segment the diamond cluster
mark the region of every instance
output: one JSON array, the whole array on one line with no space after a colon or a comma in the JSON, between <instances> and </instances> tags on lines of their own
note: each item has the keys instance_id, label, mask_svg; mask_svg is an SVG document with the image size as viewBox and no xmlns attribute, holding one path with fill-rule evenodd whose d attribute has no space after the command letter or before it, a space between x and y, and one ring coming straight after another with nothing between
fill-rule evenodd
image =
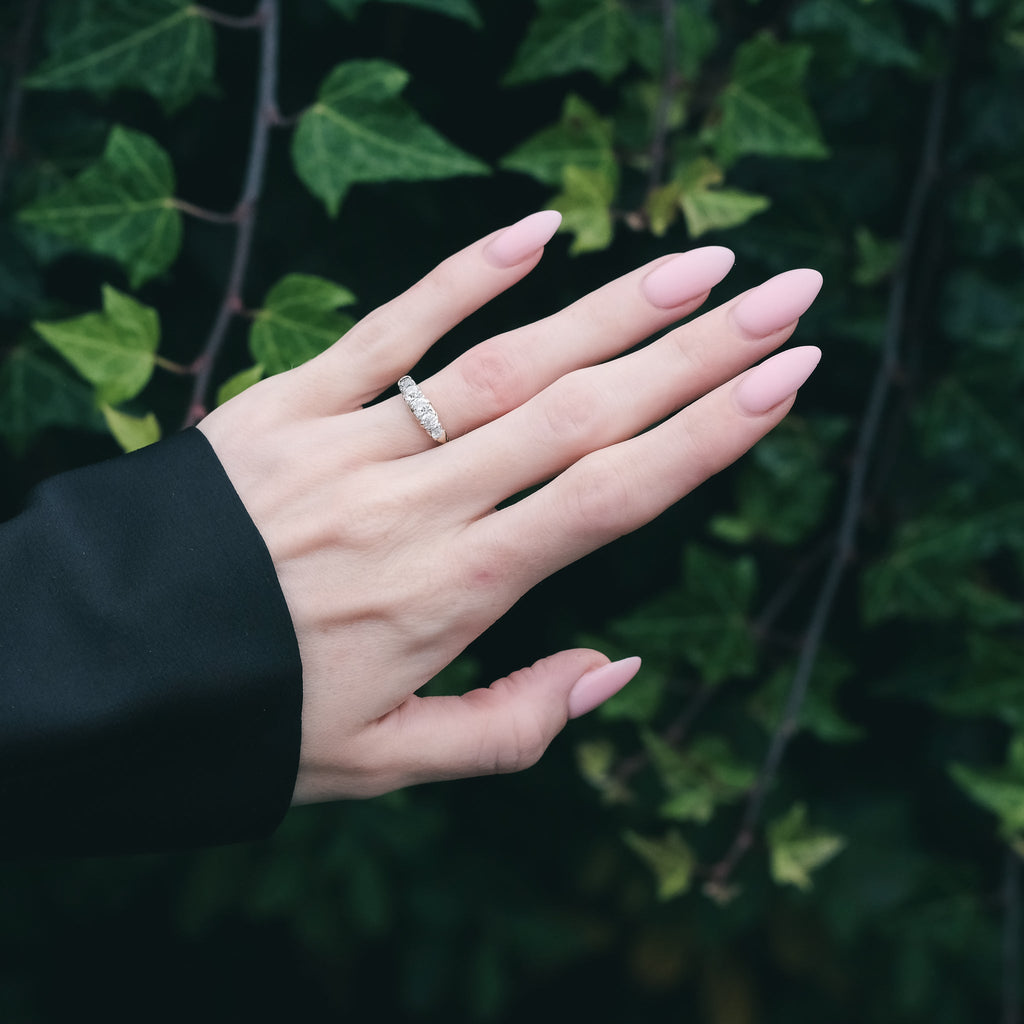
<instances>
[{"instance_id":1,"label":"diamond cluster","mask_svg":"<svg viewBox=\"0 0 1024 1024\"><path fill-rule=\"evenodd\" d=\"M398 382L398 386L406 402L420 424L432 439L443 444L447 439L446 433L433 406L410 376L404 376Z\"/></svg>"}]
</instances>

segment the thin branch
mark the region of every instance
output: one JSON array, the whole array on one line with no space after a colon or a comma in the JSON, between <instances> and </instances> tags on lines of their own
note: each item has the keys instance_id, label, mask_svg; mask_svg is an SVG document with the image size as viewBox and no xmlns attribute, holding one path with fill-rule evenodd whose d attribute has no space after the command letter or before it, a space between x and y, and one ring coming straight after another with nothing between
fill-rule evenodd
<instances>
[{"instance_id":1,"label":"thin branch","mask_svg":"<svg viewBox=\"0 0 1024 1024\"><path fill-rule=\"evenodd\" d=\"M1021 1024L1021 990L1020 977L1022 965L1021 924L1020 857L1013 849L1008 847L1005 854L1003 896L1002 1001L1003 1005L1002 1024Z\"/></svg>"},{"instance_id":2,"label":"thin branch","mask_svg":"<svg viewBox=\"0 0 1024 1024\"><path fill-rule=\"evenodd\" d=\"M852 557L857 529L862 515L866 481L888 396L896 375L905 320L910 275L924 213L938 172L940 147L949 103L949 80L944 75L934 88L919 168L910 197L902 235L902 259L892 285L880 357L858 437L834 552L810 617L781 719L774 733L758 777L749 794L737 834L726 855L711 869L713 883L724 884L751 844L767 794L787 748L798 727L799 717L839 587Z\"/></svg>"},{"instance_id":3,"label":"thin branch","mask_svg":"<svg viewBox=\"0 0 1024 1024\"><path fill-rule=\"evenodd\" d=\"M662 19L662 44L663 74L650 153L651 163L648 184L649 192L662 184L665 168L669 123L672 103L679 84L677 65L678 60L675 4L674 0L660 0Z\"/></svg>"},{"instance_id":4,"label":"thin branch","mask_svg":"<svg viewBox=\"0 0 1024 1024\"><path fill-rule=\"evenodd\" d=\"M192 217L211 223L223 225L229 225L238 224L241 212L237 209L229 213L223 213L209 210L177 198L173 198L173 204L174 208Z\"/></svg>"},{"instance_id":5,"label":"thin branch","mask_svg":"<svg viewBox=\"0 0 1024 1024\"><path fill-rule=\"evenodd\" d=\"M215 363L224 343L232 318L243 310L242 289L251 255L258 203L261 195L268 154L270 132L277 109L276 95L278 63L279 0L261 0L255 17L260 20L260 70L256 96L251 144L242 195L237 206L237 232L234 252L226 288L219 310L203 348L193 367L197 376L184 426L195 425L206 413L207 396Z\"/></svg>"},{"instance_id":6,"label":"thin branch","mask_svg":"<svg viewBox=\"0 0 1024 1024\"><path fill-rule=\"evenodd\" d=\"M41 6L41 0L27 0L13 46L10 71L11 83L5 108L3 136L0 140L0 199L3 195L10 166L17 153L24 90L21 83L28 69L36 23Z\"/></svg>"},{"instance_id":7,"label":"thin branch","mask_svg":"<svg viewBox=\"0 0 1024 1024\"><path fill-rule=\"evenodd\" d=\"M239 17L228 15L201 5L193 5L193 10L212 23L233 29L246 30L263 28L265 15L262 8L252 15L245 17Z\"/></svg>"}]
</instances>

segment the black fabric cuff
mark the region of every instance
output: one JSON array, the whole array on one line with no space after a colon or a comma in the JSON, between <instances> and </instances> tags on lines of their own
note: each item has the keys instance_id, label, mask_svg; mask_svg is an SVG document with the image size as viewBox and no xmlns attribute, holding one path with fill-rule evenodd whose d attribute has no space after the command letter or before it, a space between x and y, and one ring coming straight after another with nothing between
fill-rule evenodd
<instances>
[{"instance_id":1,"label":"black fabric cuff","mask_svg":"<svg viewBox=\"0 0 1024 1024\"><path fill-rule=\"evenodd\" d=\"M78 854L164 850L266 837L289 807L297 770L301 712L301 664L291 619L266 546L203 434L194 429L128 456L54 478L38 488L25 512L0 528L0 855L34 853Z\"/></svg>"}]
</instances>

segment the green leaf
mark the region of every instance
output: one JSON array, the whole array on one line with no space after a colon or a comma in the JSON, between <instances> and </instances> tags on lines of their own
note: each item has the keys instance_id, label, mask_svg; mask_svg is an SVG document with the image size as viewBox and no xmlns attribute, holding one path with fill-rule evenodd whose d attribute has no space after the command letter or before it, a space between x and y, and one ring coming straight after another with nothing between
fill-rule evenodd
<instances>
[{"instance_id":1,"label":"green leaf","mask_svg":"<svg viewBox=\"0 0 1024 1024\"><path fill-rule=\"evenodd\" d=\"M567 166L563 172L563 190L551 200L550 205L562 213L561 232L570 232L576 236L569 250L573 255L605 249L610 245L614 233L611 209L617 189L618 177L617 167L596 169Z\"/></svg>"},{"instance_id":2,"label":"green leaf","mask_svg":"<svg viewBox=\"0 0 1024 1024\"><path fill-rule=\"evenodd\" d=\"M696 79L706 59L713 51L718 40L718 28L706 9L702 9L702 4L687 1L674 3L673 20L675 27L675 66L677 74L685 81ZM637 62L651 77L662 78L665 58L664 27L662 11L648 8L645 16L644 8L638 6L632 13L631 52Z\"/></svg>"},{"instance_id":3,"label":"green leaf","mask_svg":"<svg viewBox=\"0 0 1024 1024\"><path fill-rule=\"evenodd\" d=\"M1024 742L1019 734L1012 742L1006 768L976 769L960 763L954 763L949 766L950 775L972 800L999 817L1001 834L1007 839L1019 841L1024 833L1024 767L1021 750Z\"/></svg>"},{"instance_id":4,"label":"green leaf","mask_svg":"<svg viewBox=\"0 0 1024 1024\"><path fill-rule=\"evenodd\" d=\"M661 839L645 837L631 831L626 832L623 837L626 844L650 869L656 878L658 898L666 901L685 893L690 887L697 860L695 854L677 830L672 829Z\"/></svg>"},{"instance_id":5,"label":"green leaf","mask_svg":"<svg viewBox=\"0 0 1024 1024\"><path fill-rule=\"evenodd\" d=\"M825 864L843 850L846 844L843 838L827 831L810 826L806 820L806 805L797 803L783 817L768 824L767 835L770 850L772 878L779 884L789 884L806 891L812 887L810 873Z\"/></svg>"},{"instance_id":6,"label":"green leaf","mask_svg":"<svg viewBox=\"0 0 1024 1024\"><path fill-rule=\"evenodd\" d=\"M501 168L527 174L548 185L557 186L562 183L565 171L570 166L594 171L606 176L613 176L616 162L612 144L612 127L609 121L599 116L591 106L575 94L569 94L566 98L559 123L541 131L516 148L500 161Z\"/></svg>"},{"instance_id":7,"label":"green leaf","mask_svg":"<svg viewBox=\"0 0 1024 1024\"><path fill-rule=\"evenodd\" d=\"M845 0L805 0L794 12L792 20L793 29L801 33L825 32L839 35L852 53L863 60L876 65L916 68L920 61L918 55L906 46L898 19L894 12L894 5L858 2L850 3Z\"/></svg>"},{"instance_id":8,"label":"green leaf","mask_svg":"<svg viewBox=\"0 0 1024 1024\"><path fill-rule=\"evenodd\" d=\"M802 83L812 52L809 46L780 43L768 36L763 35L741 45L736 54L731 80L718 98L718 122L709 124L707 134L722 163L727 166L743 155L752 154L773 157L804 158L823 158L829 155L814 115L802 90Z\"/></svg>"},{"instance_id":9,"label":"green leaf","mask_svg":"<svg viewBox=\"0 0 1024 1024\"><path fill-rule=\"evenodd\" d=\"M200 92L209 90L213 82L215 41L212 27L191 0L63 0L51 13L47 36L50 57L25 81L30 88L57 90L85 88L103 96L119 88L135 88L149 93L171 110L178 109Z\"/></svg>"},{"instance_id":10,"label":"green leaf","mask_svg":"<svg viewBox=\"0 0 1024 1024\"><path fill-rule=\"evenodd\" d=\"M347 289L319 277L300 274L290 274L280 280L267 294L263 308L256 313L250 335L249 346L252 355L266 375L273 375L300 365L326 349L347 331L355 322L351 317L337 312L337 307L351 305L357 300Z\"/></svg>"},{"instance_id":11,"label":"green leaf","mask_svg":"<svg viewBox=\"0 0 1024 1024\"><path fill-rule=\"evenodd\" d=\"M170 267L178 253L181 241L181 217L174 204L174 171L168 154L149 136L116 125L111 131L102 158L70 182L20 211L19 218L32 226L71 241L83 249L115 259L124 267L134 288Z\"/></svg>"},{"instance_id":12,"label":"green leaf","mask_svg":"<svg viewBox=\"0 0 1024 1024\"><path fill-rule=\"evenodd\" d=\"M992 716L1017 729L1024 729L1024 641L1013 635L1006 636L976 629L967 636L967 662L953 674L953 688L931 696L932 704L947 714L962 716Z\"/></svg>"},{"instance_id":13,"label":"green leaf","mask_svg":"<svg viewBox=\"0 0 1024 1024\"><path fill-rule=\"evenodd\" d=\"M16 345L0 365L0 434L6 438L15 452L21 454L33 436L47 427L56 426L100 431L104 423L96 409L91 388L70 373L35 341Z\"/></svg>"},{"instance_id":14,"label":"green leaf","mask_svg":"<svg viewBox=\"0 0 1024 1024\"><path fill-rule=\"evenodd\" d=\"M710 527L715 536L732 543L743 544L755 539L791 546L804 539L822 520L834 487L834 477L823 469L824 460L843 429L843 422L837 419L809 422L792 415L756 446L743 462L736 477L736 513L713 517Z\"/></svg>"},{"instance_id":15,"label":"green leaf","mask_svg":"<svg viewBox=\"0 0 1024 1024\"><path fill-rule=\"evenodd\" d=\"M703 824L710 820L717 805L732 802L740 798L748 791L756 776L754 769L736 758L729 745L722 737L702 734L685 747L677 749L649 730L643 732L643 741L667 796L659 808L659 814L674 821L691 821Z\"/></svg>"},{"instance_id":16,"label":"green leaf","mask_svg":"<svg viewBox=\"0 0 1024 1024\"><path fill-rule=\"evenodd\" d=\"M631 797L628 788L615 775L613 770L617 763L616 749L613 743L606 739L597 739L578 744L575 749L577 768L582 778L600 793L606 803L624 803Z\"/></svg>"},{"instance_id":17,"label":"green leaf","mask_svg":"<svg viewBox=\"0 0 1024 1024\"><path fill-rule=\"evenodd\" d=\"M628 62L631 48L631 25L621 0L538 0L539 11L514 58L512 66L505 77L505 84L516 84L582 70L591 71L606 83L624 70Z\"/></svg>"},{"instance_id":18,"label":"green leaf","mask_svg":"<svg viewBox=\"0 0 1024 1024\"><path fill-rule=\"evenodd\" d=\"M72 364L84 378L96 386L98 398L103 403L115 405L135 397L148 383L154 367L154 356L159 343L160 327L157 312L106 284L103 288L103 312L89 314L63 321L33 323L34 329Z\"/></svg>"},{"instance_id":19,"label":"green leaf","mask_svg":"<svg viewBox=\"0 0 1024 1024\"><path fill-rule=\"evenodd\" d=\"M821 652L815 666L799 717L798 728L809 732L825 743L850 743L864 738L864 730L843 718L834 705L836 692L853 673L852 666L826 649ZM775 672L767 683L751 699L748 706L753 718L771 735L779 726L782 712L791 687L796 666L793 662Z\"/></svg>"},{"instance_id":20,"label":"green leaf","mask_svg":"<svg viewBox=\"0 0 1024 1024\"><path fill-rule=\"evenodd\" d=\"M738 189L723 188L719 189L705 189L682 195L679 202L685 217L690 237L695 238L711 230L722 230L744 224L753 217L770 207L770 200L764 196L748 193Z\"/></svg>"},{"instance_id":21,"label":"green leaf","mask_svg":"<svg viewBox=\"0 0 1024 1024\"><path fill-rule=\"evenodd\" d=\"M235 374L222 384L218 390L216 404L220 406L240 394L265 377L263 365L257 364Z\"/></svg>"},{"instance_id":22,"label":"green leaf","mask_svg":"<svg viewBox=\"0 0 1024 1024\"><path fill-rule=\"evenodd\" d=\"M310 191L324 202L331 216L335 216L348 189L357 182L412 181L489 173L487 166L450 143L420 119L413 109L398 97L410 77L404 70L383 60L349 61L334 68L321 87L317 102L302 115L292 142L292 156L297 173Z\"/></svg>"},{"instance_id":23,"label":"green leaf","mask_svg":"<svg viewBox=\"0 0 1024 1024\"><path fill-rule=\"evenodd\" d=\"M466 22L476 28L482 27L482 21L477 10L469 0L376 0L376 2L391 2L424 9ZM359 9L372 0L327 0L331 5L347 17L353 18Z\"/></svg>"},{"instance_id":24,"label":"green leaf","mask_svg":"<svg viewBox=\"0 0 1024 1024\"><path fill-rule=\"evenodd\" d=\"M102 403L100 408L109 429L117 442L125 452L131 452L147 446L160 440L161 429L155 414L150 413L143 417L133 416Z\"/></svg>"},{"instance_id":25,"label":"green leaf","mask_svg":"<svg viewBox=\"0 0 1024 1024\"><path fill-rule=\"evenodd\" d=\"M864 287L873 286L888 277L898 263L901 251L900 242L877 239L864 225L855 230L854 240L856 248L856 264L852 277L854 283Z\"/></svg>"}]
</instances>

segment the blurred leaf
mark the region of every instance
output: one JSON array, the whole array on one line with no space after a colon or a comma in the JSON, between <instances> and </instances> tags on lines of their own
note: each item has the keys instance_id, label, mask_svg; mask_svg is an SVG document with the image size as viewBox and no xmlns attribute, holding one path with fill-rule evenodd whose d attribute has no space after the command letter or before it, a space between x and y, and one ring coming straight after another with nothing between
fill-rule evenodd
<instances>
[{"instance_id":1,"label":"blurred leaf","mask_svg":"<svg viewBox=\"0 0 1024 1024\"><path fill-rule=\"evenodd\" d=\"M1024 728L1024 641L1014 635L1005 636L974 629L968 636L966 665L954 674L955 687L933 696L934 705L947 714L969 716L993 716L1018 729Z\"/></svg>"},{"instance_id":2,"label":"blurred leaf","mask_svg":"<svg viewBox=\"0 0 1024 1024\"><path fill-rule=\"evenodd\" d=\"M393 64L378 60L354 60L336 66L321 87L317 102L303 114L292 140L292 157L297 173L312 193L323 201L330 215L335 216L348 189L357 182L412 181L489 173L487 166L448 142L429 126L399 96L408 82L408 73Z\"/></svg>"},{"instance_id":3,"label":"blurred leaf","mask_svg":"<svg viewBox=\"0 0 1024 1024\"><path fill-rule=\"evenodd\" d=\"M792 415L756 446L744 460L736 476L736 513L716 516L711 520L711 530L715 536L734 544L744 544L754 540L767 540L777 544L792 545L805 539L821 522L835 483L833 476L824 469L825 458L845 425L839 419L808 421Z\"/></svg>"},{"instance_id":4,"label":"blurred leaf","mask_svg":"<svg viewBox=\"0 0 1024 1024\"><path fill-rule=\"evenodd\" d=\"M906 45L895 9L895 4L851 2L844 0L803 0L792 16L792 26L799 33L826 32L840 36L853 53L868 63L914 68L919 64L919 56Z\"/></svg>"},{"instance_id":5,"label":"blurred leaf","mask_svg":"<svg viewBox=\"0 0 1024 1024\"><path fill-rule=\"evenodd\" d=\"M617 187L617 168L582 168L568 165L563 172L563 190L551 200L550 206L562 212L561 232L570 232L576 236L569 250L573 255L605 249L611 244L614 232L611 209Z\"/></svg>"},{"instance_id":6,"label":"blurred leaf","mask_svg":"<svg viewBox=\"0 0 1024 1024\"><path fill-rule=\"evenodd\" d=\"M771 875L778 884L789 884L806 891L811 888L811 872L825 864L843 850L846 844L842 837L809 825L806 820L806 805L797 803L785 815L768 824L767 835L771 856Z\"/></svg>"},{"instance_id":7,"label":"blurred leaf","mask_svg":"<svg viewBox=\"0 0 1024 1024\"><path fill-rule=\"evenodd\" d=\"M854 237L857 261L852 277L853 283L865 287L873 286L888 277L898 263L901 251L900 242L879 240L865 227L861 226L856 229Z\"/></svg>"},{"instance_id":8,"label":"blurred leaf","mask_svg":"<svg viewBox=\"0 0 1024 1024\"><path fill-rule=\"evenodd\" d=\"M645 837L631 831L624 833L625 844L650 868L655 877L659 899L666 901L685 893L690 887L696 862L695 855L678 831L672 829L661 839Z\"/></svg>"},{"instance_id":9,"label":"blurred leaf","mask_svg":"<svg viewBox=\"0 0 1024 1024\"><path fill-rule=\"evenodd\" d=\"M989 810L999 818L1001 833L1007 840L1019 842L1024 834L1024 734L1018 734L1011 740L1005 768L976 769L960 763L954 763L949 766L950 774L960 787L977 803Z\"/></svg>"},{"instance_id":10,"label":"blurred leaf","mask_svg":"<svg viewBox=\"0 0 1024 1024\"><path fill-rule=\"evenodd\" d=\"M813 50L805 45L780 43L765 34L741 45L737 50L731 80L720 95L718 105L719 120L708 126L708 135L722 163L727 166L744 154L796 158L823 158L829 155L816 120L802 88L803 79Z\"/></svg>"},{"instance_id":11,"label":"blurred leaf","mask_svg":"<svg viewBox=\"0 0 1024 1024\"><path fill-rule=\"evenodd\" d=\"M501 160L501 167L527 174L548 185L555 186L562 184L565 171L570 166L596 172L603 176L615 177L616 160L612 147L612 129L609 121L599 116L588 103L573 93L566 97L559 123L543 130L524 142Z\"/></svg>"},{"instance_id":12,"label":"blurred leaf","mask_svg":"<svg viewBox=\"0 0 1024 1024\"><path fill-rule=\"evenodd\" d=\"M54 6L49 18L47 39L50 55L26 81L27 87L41 89L88 89L102 97L119 88L135 88L149 93L171 110L182 107L198 93L209 89L213 82L215 41L212 27L191 0L67 0Z\"/></svg>"},{"instance_id":13,"label":"blurred leaf","mask_svg":"<svg viewBox=\"0 0 1024 1024\"><path fill-rule=\"evenodd\" d=\"M386 2L421 8L466 22L476 28L483 26L480 15L470 0L327 0L333 7L349 18L354 17L359 8L370 2Z\"/></svg>"},{"instance_id":14,"label":"blurred leaf","mask_svg":"<svg viewBox=\"0 0 1024 1024\"><path fill-rule=\"evenodd\" d=\"M355 322L351 317L336 312L337 307L349 305L357 301L350 291L322 278L300 274L289 274L272 287L265 299L263 308L256 312L249 340L250 353L267 376L286 371L307 361L326 349L341 337Z\"/></svg>"},{"instance_id":15,"label":"blurred leaf","mask_svg":"<svg viewBox=\"0 0 1024 1024\"><path fill-rule=\"evenodd\" d=\"M70 182L19 211L22 222L71 241L81 248L117 260L128 274L132 287L137 287L168 268L176 258L181 244L181 218L174 204L175 175L169 156L151 137L116 125L111 131L102 158Z\"/></svg>"},{"instance_id":16,"label":"blurred leaf","mask_svg":"<svg viewBox=\"0 0 1024 1024\"><path fill-rule=\"evenodd\" d=\"M31 438L46 427L55 426L93 430L103 430L103 421L95 406L92 389L60 365L35 343L27 342L14 347L0 364L0 433L17 453L23 452Z\"/></svg>"},{"instance_id":17,"label":"blurred leaf","mask_svg":"<svg viewBox=\"0 0 1024 1024\"><path fill-rule=\"evenodd\" d=\"M615 746L609 739L597 739L577 744L575 748L576 762L581 777L601 794L607 803L623 803L631 797L628 788L615 777L614 770L617 764L617 758Z\"/></svg>"},{"instance_id":18,"label":"blurred leaf","mask_svg":"<svg viewBox=\"0 0 1024 1024\"><path fill-rule=\"evenodd\" d=\"M719 38L719 31L705 4L687 1L674 3L673 18L675 29L675 45L676 71L685 80L693 79L698 75L707 57L712 53ZM638 63L652 76L661 77L665 56L663 15L661 11L651 8L648 17L642 17L645 9L639 6L633 14L631 53Z\"/></svg>"},{"instance_id":19,"label":"blurred leaf","mask_svg":"<svg viewBox=\"0 0 1024 1024\"><path fill-rule=\"evenodd\" d=\"M685 217L690 236L694 239L709 231L725 229L742 225L758 214L769 208L770 202L767 197L744 192L738 189L722 188L718 189L703 189L683 194L679 201Z\"/></svg>"},{"instance_id":20,"label":"blurred leaf","mask_svg":"<svg viewBox=\"0 0 1024 1024\"><path fill-rule=\"evenodd\" d=\"M262 365L257 364L235 374L222 384L217 393L216 405L224 404L264 378L264 369Z\"/></svg>"},{"instance_id":21,"label":"blurred leaf","mask_svg":"<svg viewBox=\"0 0 1024 1024\"><path fill-rule=\"evenodd\" d=\"M161 439L161 428L154 413L150 413L143 417L136 417L113 408L103 403L100 409L111 433L124 452L130 452L140 449Z\"/></svg>"},{"instance_id":22,"label":"blurred leaf","mask_svg":"<svg viewBox=\"0 0 1024 1024\"><path fill-rule=\"evenodd\" d=\"M89 314L63 321L37 322L32 326L43 338L66 358L86 379L95 385L100 402L115 405L135 397L148 383L154 367L154 357L159 343L160 327L157 312L106 284L103 288L103 312Z\"/></svg>"},{"instance_id":23,"label":"blurred leaf","mask_svg":"<svg viewBox=\"0 0 1024 1024\"><path fill-rule=\"evenodd\" d=\"M517 84L546 77L557 76L580 70L589 70L607 83L624 70L628 62L631 45L631 26L621 0L538 0L539 14L531 23L527 35L517 51L510 69L505 77L505 84Z\"/></svg>"},{"instance_id":24,"label":"blurred leaf","mask_svg":"<svg viewBox=\"0 0 1024 1024\"><path fill-rule=\"evenodd\" d=\"M835 708L835 693L854 671L852 666L825 649L819 656L801 709L798 727L806 730L825 743L847 743L862 739L865 734L863 729L846 720ZM752 716L770 734L778 728L796 669L795 664L788 664L774 673L766 684L751 699L749 706Z\"/></svg>"}]
</instances>

